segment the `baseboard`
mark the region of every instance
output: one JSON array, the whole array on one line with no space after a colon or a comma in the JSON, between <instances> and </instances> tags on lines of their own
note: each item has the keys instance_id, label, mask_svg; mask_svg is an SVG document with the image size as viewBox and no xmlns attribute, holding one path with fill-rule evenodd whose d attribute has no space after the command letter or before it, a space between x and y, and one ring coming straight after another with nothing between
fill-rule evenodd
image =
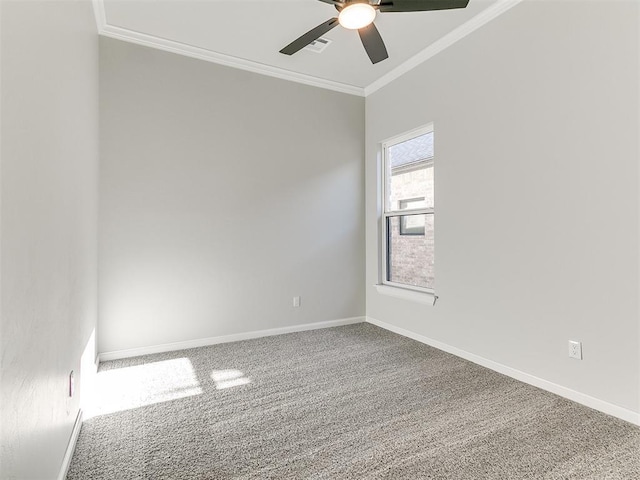
<instances>
[{"instance_id":1,"label":"baseboard","mask_svg":"<svg viewBox=\"0 0 640 480\"><path fill-rule=\"evenodd\" d=\"M634 424L640 426L640 413L627 409L540 378L460 349L444 343L370 317L366 317L367 322L390 331L417 341L462 358L510 377L558 395L586 406Z\"/></svg>"},{"instance_id":2,"label":"baseboard","mask_svg":"<svg viewBox=\"0 0 640 480\"><path fill-rule=\"evenodd\" d=\"M100 362L132 357L151 354L182 350L238 341L297 332L341 326L346 325L365 322L365 316L313 323L263 330L213 337L142 347L130 349L99 353L99 360Z\"/></svg>"},{"instance_id":3,"label":"baseboard","mask_svg":"<svg viewBox=\"0 0 640 480\"><path fill-rule=\"evenodd\" d=\"M83 413L81 408L78 412L72 432L71 437L70 437L62 464L58 477L58 480L65 480L68 472L81 428L82 424Z\"/></svg>"}]
</instances>

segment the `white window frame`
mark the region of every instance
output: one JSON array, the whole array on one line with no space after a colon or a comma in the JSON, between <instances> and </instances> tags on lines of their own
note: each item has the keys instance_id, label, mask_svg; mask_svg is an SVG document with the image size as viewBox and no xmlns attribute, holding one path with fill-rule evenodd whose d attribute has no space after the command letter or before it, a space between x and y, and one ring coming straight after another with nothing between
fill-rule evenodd
<instances>
[{"instance_id":1,"label":"white window frame","mask_svg":"<svg viewBox=\"0 0 640 480\"><path fill-rule=\"evenodd\" d=\"M393 146L423 135L434 132L434 124L430 123L423 126L381 142L381 155L382 159L381 164L382 171L380 172L381 186L381 203L380 228L381 238L380 261L380 271L379 286L391 287L435 296L435 288L429 288L410 285L394 282L387 280L388 276L388 254L387 223L389 218L413 214L430 214L435 216L435 199L433 208L424 208L387 211L387 173L391 169L387 169L388 159L388 149ZM435 154L430 160L434 169L434 197L435 195ZM378 288L379 292L384 293L384 288Z\"/></svg>"}]
</instances>

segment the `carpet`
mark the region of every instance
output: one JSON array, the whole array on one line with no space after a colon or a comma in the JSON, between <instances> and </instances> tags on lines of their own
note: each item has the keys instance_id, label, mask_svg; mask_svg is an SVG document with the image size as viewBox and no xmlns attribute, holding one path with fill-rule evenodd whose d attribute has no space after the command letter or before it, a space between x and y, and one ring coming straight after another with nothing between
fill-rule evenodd
<instances>
[{"instance_id":1,"label":"carpet","mask_svg":"<svg viewBox=\"0 0 640 480\"><path fill-rule=\"evenodd\" d=\"M370 324L360 324L289 334L102 363L98 372L99 393L92 416L83 423L67 480L132 479L425 479L640 479L640 428Z\"/></svg>"}]
</instances>

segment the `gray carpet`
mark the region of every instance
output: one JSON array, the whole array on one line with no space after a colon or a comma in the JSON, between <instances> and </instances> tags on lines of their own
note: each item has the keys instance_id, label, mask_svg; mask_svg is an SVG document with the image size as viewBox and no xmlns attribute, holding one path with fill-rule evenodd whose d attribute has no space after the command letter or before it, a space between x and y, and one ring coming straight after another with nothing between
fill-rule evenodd
<instances>
[{"instance_id":1,"label":"gray carpet","mask_svg":"<svg viewBox=\"0 0 640 480\"><path fill-rule=\"evenodd\" d=\"M112 406L102 405L102 413L84 422L67 479L79 479L475 479L640 479L640 428L514 380L448 354L368 324L346 326L103 363L100 368L103 400L111 395ZM116 388L119 373L130 372L122 388ZM160 367L175 366L174 374Z\"/></svg>"}]
</instances>

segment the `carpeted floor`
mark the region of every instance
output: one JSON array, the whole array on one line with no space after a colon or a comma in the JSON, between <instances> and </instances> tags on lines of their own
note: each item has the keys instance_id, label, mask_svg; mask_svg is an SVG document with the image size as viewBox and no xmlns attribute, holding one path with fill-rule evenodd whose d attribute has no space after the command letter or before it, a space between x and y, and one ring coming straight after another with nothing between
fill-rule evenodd
<instances>
[{"instance_id":1,"label":"carpeted floor","mask_svg":"<svg viewBox=\"0 0 640 480\"><path fill-rule=\"evenodd\" d=\"M98 377L100 396L92 415L83 425L67 479L71 480L126 479L481 479L640 479L640 428L527 385L435 349L366 323L102 363Z\"/></svg>"}]
</instances>

